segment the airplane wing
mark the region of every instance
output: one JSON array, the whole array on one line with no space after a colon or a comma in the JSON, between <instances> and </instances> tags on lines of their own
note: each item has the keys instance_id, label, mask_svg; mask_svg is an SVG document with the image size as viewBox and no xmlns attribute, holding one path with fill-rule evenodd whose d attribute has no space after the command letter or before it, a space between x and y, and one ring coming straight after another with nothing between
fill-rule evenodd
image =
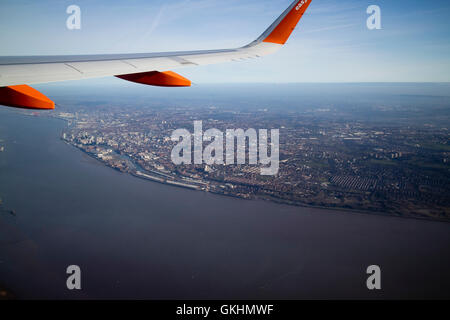
<instances>
[{"instance_id":1,"label":"airplane wing","mask_svg":"<svg viewBox=\"0 0 450 320\"><path fill-rule=\"evenodd\" d=\"M261 57L276 52L285 44L312 0L295 0L269 28L257 39L246 46L234 49L160 53L126 54L57 56L0 57L0 104L13 107L37 109L54 109L54 102L38 91L27 85L33 84L110 76L114 76L126 80L149 85L172 87L191 86L191 81L169 70L192 66L238 61Z\"/></svg>"}]
</instances>

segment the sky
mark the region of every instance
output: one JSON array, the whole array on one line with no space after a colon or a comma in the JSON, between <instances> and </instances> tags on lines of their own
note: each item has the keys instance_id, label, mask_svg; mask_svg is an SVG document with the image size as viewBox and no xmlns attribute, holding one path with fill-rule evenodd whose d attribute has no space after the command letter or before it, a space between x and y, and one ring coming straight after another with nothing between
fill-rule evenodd
<instances>
[{"instance_id":1,"label":"sky","mask_svg":"<svg viewBox=\"0 0 450 320\"><path fill-rule=\"evenodd\" d=\"M196 83L234 83L253 82L274 83L297 82L450 82L450 2L446 0L313 0L307 12L284 48L274 55L249 61L174 70ZM260 35L290 4L291 0L82 0L0 0L0 56L25 55L49 55L160 52L183 50L218 49L239 47L250 42ZM67 7L74 4L81 8L81 30L70 30L66 27ZM378 5L381 10L381 30L369 30L365 22L369 16L366 11L369 5Z\"/></svg>"}]
</instances>

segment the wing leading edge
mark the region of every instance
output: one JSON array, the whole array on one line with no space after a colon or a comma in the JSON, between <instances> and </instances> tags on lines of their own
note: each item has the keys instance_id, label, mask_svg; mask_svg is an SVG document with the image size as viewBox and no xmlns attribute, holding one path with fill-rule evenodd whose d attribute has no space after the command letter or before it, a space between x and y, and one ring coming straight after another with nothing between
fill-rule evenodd
<instances>
[{"instance_id":1,"label":"wing leading edge","mask_svg":"<svg viewBox=\"0 0 450 320\"><path fill-rule=\"evenodd\" d=\"M189 80L169 70L185 67L246 60L261 57L278 51L286 42L312 0L295 0L259 38L244 47L233 49L141 54L122 54L79 56L41 56L19 57L0 57L0 88L0 103L8 106L43 109L53 109L55 104L50 104L44 99L46 103L39 103L43 99L40 95L38 99L27 99L19 97L31 92L36 96L35 90L25 85L33 84L111 76L116 76L122 79L150 85L174 87L179 86L190 86Z\"/></svg>"}]
</instances>

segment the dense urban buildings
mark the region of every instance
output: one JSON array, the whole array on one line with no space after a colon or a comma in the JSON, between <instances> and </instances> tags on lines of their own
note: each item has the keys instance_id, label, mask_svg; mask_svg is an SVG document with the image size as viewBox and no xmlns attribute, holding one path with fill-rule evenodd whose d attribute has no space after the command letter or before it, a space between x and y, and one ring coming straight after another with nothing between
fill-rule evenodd
<instances>
[{"instance_id":1,"label":"dense urban buildings","mask_svg":"<svg viewBox=\"0 0 450 320\"><path fill-rule=\"evenodd\" d=\"M231 108L201 107L166 107L124 108L110 106L97 108L82 108L74 112L61 112L56 115L68 121L68 129L61 135L64 140L113 168L146 179L178 186L249 199L259 198L293 205L322 207L447 220L450 216L450 134L446 126L440 124L360 120L342 116L340 111L331 108L278 112L262 109L244 111ZM216 128L223 131L235 128L280 129L280 168L277 176L262 176L259 165L174 165L170 156L175 143L171 139L172 131L183 127L192 132L194 120L202 120L204 129Z\"/></svg>"}]
</instances>

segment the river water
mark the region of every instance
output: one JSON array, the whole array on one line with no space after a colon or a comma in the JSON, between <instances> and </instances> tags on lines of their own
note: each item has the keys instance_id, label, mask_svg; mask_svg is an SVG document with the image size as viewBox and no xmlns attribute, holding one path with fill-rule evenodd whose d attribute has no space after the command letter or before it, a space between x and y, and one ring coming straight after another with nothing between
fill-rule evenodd
<instances>
[{"instance_id":1,"label":"river water","mask_svg":"<svg viewBox=\"0 0 450 320\"><path fill-rule=\"evenodd\" d=\"M12 109L0 108L0 144L6 147L0 155L0 195L6 209L16 211L16 217L4 211L0 215L0 286L12 290L18 298L106 298L171 299L222 298L294 299L301 298L450 298L450 224L437 222L287 206L261 201L242 200L145 181L110 169L59 139L65 122L43 116L32 116ZM75 292L66 290L66 267L77 264L82 269L82 290ZM380 265L382 273L382 291L369 291L366 287L366 268L372 264Z\"/></svg>"}]
</instances>

